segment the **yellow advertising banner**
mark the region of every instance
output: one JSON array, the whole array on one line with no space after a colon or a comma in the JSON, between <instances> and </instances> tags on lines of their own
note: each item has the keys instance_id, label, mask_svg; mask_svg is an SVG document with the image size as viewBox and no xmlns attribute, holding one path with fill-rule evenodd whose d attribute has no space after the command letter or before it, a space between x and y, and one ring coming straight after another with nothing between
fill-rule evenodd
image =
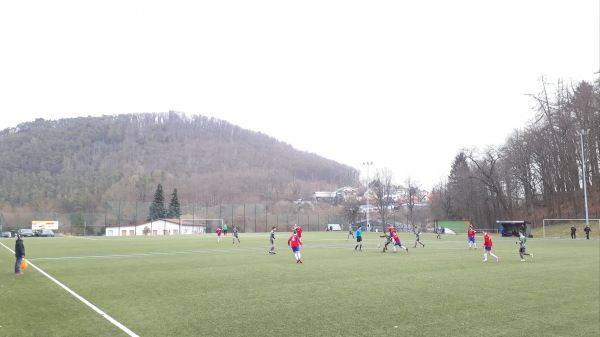
<instances>
[{"instance_id":1,"label":"yellow advertising banner","mask_svg":"<svg viewBox=\"0 0 600 337\"><path fill-rule=\"evenodd\" d=\"M58 230L59 222L57 221L49 221L43 220L45 221L32 221L32 229L34 230L39 229L43 230L45 229L49 229Z\"/></svg>"}]
</instances>

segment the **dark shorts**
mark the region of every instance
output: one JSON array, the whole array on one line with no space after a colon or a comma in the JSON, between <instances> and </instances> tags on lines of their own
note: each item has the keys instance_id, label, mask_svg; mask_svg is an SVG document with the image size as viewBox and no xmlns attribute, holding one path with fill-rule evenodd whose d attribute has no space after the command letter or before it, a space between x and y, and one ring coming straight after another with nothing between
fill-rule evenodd
<instances>
[{"instance_id":1,"label":"dark shorts","mask_svg":"<svg viewBox=\"0 0 600 337\"><path fill-rule=\"evenodd\" d=\"M357 242L362 242L362 236L357 236L356 239Z\"/></svg>"},{"instance_id":2,"label":"dark shorts","mask_svg":"<svg viewBox=\"0 0 600 337\"><path fill-rule=\"evenodd\" d=\"M526 248L524 247L520 247L519 250L519 252L524 253L526 252Z\"/></svg>"}]
</instances>

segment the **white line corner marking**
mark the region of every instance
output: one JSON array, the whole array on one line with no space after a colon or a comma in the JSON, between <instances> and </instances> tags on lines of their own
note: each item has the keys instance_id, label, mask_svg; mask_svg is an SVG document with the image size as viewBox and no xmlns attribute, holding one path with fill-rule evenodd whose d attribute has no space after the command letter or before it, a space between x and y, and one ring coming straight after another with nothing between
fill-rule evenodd
<instances>
[{"instance_id":1,"label":"white line corner marking","mask_svg":"<svg viewBox=\"0 0 600 337\"><path fill-rule=\"evenodd\" d=\"M69 288L33 264L34 263L29 262L29 265L51 280L58 285L92 309L106 319L123 331L132 337L139 337L138 335L122 324L85 299ZM3 246L14 254L14 251L2 243L0 243Z\"/></svg>"}]
</instances>

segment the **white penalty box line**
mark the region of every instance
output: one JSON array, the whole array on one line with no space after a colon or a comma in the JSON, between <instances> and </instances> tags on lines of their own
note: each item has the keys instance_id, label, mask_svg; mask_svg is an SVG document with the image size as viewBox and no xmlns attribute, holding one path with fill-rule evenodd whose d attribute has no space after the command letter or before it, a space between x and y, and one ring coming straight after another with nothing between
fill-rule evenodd
<instances>
[{"instance_id":1,"label":"white penalty box line","mask_svg":"<svg viewBox=\"0 0 600 337\"><path fill-rule=\"evenodd\" d=\"M29 265L38 271L52 281L61 287L73 296L85 304L97 313L99 314L128 335L132 337L139 337L138 335L103 311L75 292L66 286L44 271L33 264L34 263L29 262ZM3 246L14 254L15 252L11 249L2 243L0 243Z\"/></svg>"}]
</instances>

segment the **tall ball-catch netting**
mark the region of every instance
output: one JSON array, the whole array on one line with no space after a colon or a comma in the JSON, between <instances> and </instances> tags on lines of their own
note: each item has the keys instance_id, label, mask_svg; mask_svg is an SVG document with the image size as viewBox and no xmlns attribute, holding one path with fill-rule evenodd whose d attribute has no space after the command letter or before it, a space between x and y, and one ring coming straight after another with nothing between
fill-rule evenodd
<instances>
[{"instance_id":1,"label":"tall ball-catch netting","mask_svg":"<svg viewBox=\"0 0 600 337\"><path fill-rule=\"evenodd\" d=\"M570 228L575 226L576 230L576 235L581 237L585 237L584 228L589 224L590 228L597 231L600 230L600 219L543 219L543 237L570 237Z\"/></svg>"}]
</instances>

